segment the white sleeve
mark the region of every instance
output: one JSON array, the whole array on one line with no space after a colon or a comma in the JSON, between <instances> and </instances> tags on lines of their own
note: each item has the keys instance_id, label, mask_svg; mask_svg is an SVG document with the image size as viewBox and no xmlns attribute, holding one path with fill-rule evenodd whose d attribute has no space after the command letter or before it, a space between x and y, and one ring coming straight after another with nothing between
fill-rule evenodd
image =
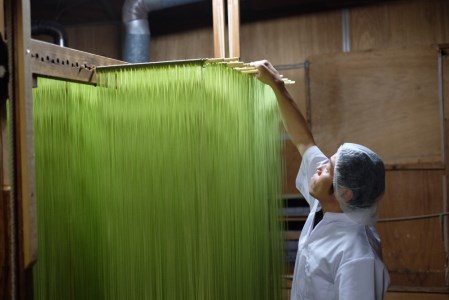
<instances>
[{"instance_id":1,"label":"white sleeve","mask_svg":"<svg viewBox=\"0 0 449 300\"><path fill-rule=\"evenodd\" d=\"M303 155L301 164L296 180L296 187L306 200L310 206L313 206L315 200L309 193L309 185L310 179L316 171L319 164L323 161L327 159L327 158L321 151L317 146L312 146L307 149Z\"/></svg>"},{"instance_id":2,"label":"white sleeve","mask_svg":"<svg viewBox=\"0 0 449 300\"><path fill-rule=\"evenodd\" d=\"M336 293L339 300L358 300L362 299L367 300L379 300L383 299L389 284L389 276L382 262L373 258L364 258L346 264L340 267L337 273L335 283Z\"/></svg>"}]
</instances>

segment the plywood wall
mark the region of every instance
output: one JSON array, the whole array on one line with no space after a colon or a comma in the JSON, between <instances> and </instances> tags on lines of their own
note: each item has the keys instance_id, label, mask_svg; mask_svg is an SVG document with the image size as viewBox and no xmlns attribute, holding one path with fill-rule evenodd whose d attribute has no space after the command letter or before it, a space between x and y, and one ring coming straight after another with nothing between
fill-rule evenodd
<instances>
[{"instance_id":1,"label":"plywood wall","mask_svg":"<svg viewBox=\"0 0 449 300\"><path fill-rule=\"evenodd\" d=\"M329 11L310 15L306 14L299 16L246 24L242 24L241 33L241 55L243 60L248 61L263 59L269 59L274 65L288 64L292 64L300 62L304 62L309 55L316 54L337 52L341 50L341 41L342 37L341 24L341 11Z\"/></svg>"},{"instance_id":2,"label":"plywood wall","mask_svg":"<svg viewBox=\"0 0 449 300\"><path fill-rule=\"evenodd\" d=\"M434 215L436 216L414 220L391 222L382 222L377 225L382 239L384 260L388 267L393 285L400 286L445 286L446 256L444 243L447 238L444 233L441 220L438 216L445 210L444 170L409 170L405 171L388 171L386 181L386 193L380 204L380 219L413 216Z\"/></svg>"},{"instance_id":3,"label":"plywood wall","mask_svg":"<svg viewBox=\"0 0 449 300\"><path fill-rule=\"evenodd\" d=\"M425 48L397 49L343 53L313 56L309 57L311 65L310 70L310 91L312 118L312 129L316 141L322 146L322 150L328 155L332 155L343 142L354 142L374 148L383 157L385 164L394 165L432 163L441 166L443 162L441 136L440 104L438 92L438 56L437 49L430 47Z\"/></svg>"},{"instance_id":4,"label":"plywood wall","mask_svg":"<svg viewBox=\"0 0 449 300\"><path fill-rule=\"evenodd\" d=\"M414 47L425 46L433 44L444 43L449 41L449 1L441 0L415 0L411 1L392 1L382 4L350 9L350 31L351 51L392 48Z\"/></svg>"},{"instance_id":5,"label":"plywood wall","mask_svg":"<svg viewBox=\"0 0 449 300\"><path fill-rule=\"evenodd\" d=\"M213 57L214 53L213 44L213 35L212 28L201 28L203 29L192 30L192 31L155 37L151 39L151 45L150 49L151 55L151 60L154 61L182 60L187 59L208 58Z\"/></svg>"},{"instance_id":6,"label":"plywood wall","mask_svg":"<svg viewBox=\"0 0 449 300\"><path fill-rule=\"evenodd\" d=\"M83 25L69 26L66 28L68 39L68 47L91 53L116 59L121 59L122 47L121 35L122 29L121 24L97 24L93 25Z\"/></svg>"}]
</instances>

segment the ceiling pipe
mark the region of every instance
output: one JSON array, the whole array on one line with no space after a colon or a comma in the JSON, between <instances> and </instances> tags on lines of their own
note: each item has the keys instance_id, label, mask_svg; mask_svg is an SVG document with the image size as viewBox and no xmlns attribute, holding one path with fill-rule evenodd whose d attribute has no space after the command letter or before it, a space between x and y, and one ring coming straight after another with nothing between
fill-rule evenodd
<instances>
[{"instance_id":1,"label":"ceiling pipe","mask_svg":"<svg viewBox=\"0 0 449 300\"><path fill-rule=\"evenodd\" d=\"M148 19L148 12L195 2L203 1L205 0L126 0L122 9L122 18L126 31L123 60L130 63L141 63L150 61L150 31Z\"/></svg>"},{"instance_id":2,"label":"ceiling pipe","mask_svg":"<svg viewBox=\"0 0 449 300\"><path fill-rule=\"evenodd\" d=\"M130 63L148 62L149 60L150 33L148 19L148 9L143 0L126 0L123 6L122 17L126 32L123 60Z\"/></svg>"},{"instance_id":3,"label":"ceiling pipe","mask_svg":"<svg viewBox=\"0 0 449 300\"><path fill-rule=\"evenodd\" d=\"M65 47L68 45L68 41L67 34L64 27L60 24L56 22L52 21L47 21L41 20L39 21L32 21L32 33L31 31L32 36L43 35L47 35L53 37L53 43L63 47Z\"/></svg>"}]
</instances>

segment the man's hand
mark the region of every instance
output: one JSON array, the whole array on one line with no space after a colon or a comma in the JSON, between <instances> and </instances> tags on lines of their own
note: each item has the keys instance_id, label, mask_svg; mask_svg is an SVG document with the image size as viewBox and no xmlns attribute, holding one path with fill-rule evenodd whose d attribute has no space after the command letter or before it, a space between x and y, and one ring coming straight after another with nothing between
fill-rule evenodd
<instances>
[{"instance_id":1,"label":"man's hand","mask_svg":"<svg viewBox=\"0 0 449 300\"><path fill-rule=\"evenodd\" d=\"M284 83L280 74L279 73L268 60L262 60L260 61L251 62L250 65L258 69L259 73L258 72L257 78L264 83L274 88L280 85L284 85Z\"/></svg>"}]
</instances>

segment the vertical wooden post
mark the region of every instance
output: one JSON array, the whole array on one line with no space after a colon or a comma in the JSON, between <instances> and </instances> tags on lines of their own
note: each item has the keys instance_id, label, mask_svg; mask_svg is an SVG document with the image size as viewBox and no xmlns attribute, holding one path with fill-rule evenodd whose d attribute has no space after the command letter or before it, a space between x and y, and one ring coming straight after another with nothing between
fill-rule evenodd
<instances>
[{"instance_id":1,"label":"vertical wooden post","mask_svg":"<svg viewBox=\"0 0 449 300\"><path fill-rule=\"evenodd\" d=\"M445 168L444 184L443 205L444 212L448 212L449 206L449 108L447 100L449 96L449 62L448 58L449 46L447 44L440 47L438 66L439 80L439 91L440 103L442 111L442 145L443 161ZM447 215L442 221L443 231L443 235L445 251L447 257L449 254L449 221ZM449 274L449 267L446 263L446 273ZM447 274L446 277L446 284L449 284L449 278Z\"/></svg>"},{"instance_id":2,"label":"vertical wooden post","mask_svg":"<svg viewBox=\"0 0 449 300\"><path fill-rule=\"evenodd\" d=\"M10 93L12 108L14 163L14 192L15 202L19 204L19 213L22 214L19 224L23 242L23 267L28 268L36 259L37 252L35 202L34 161L34 136L32 112L32 78L28 52L30 41L30 13L29 0L12 0L12 9L13 20L11 42L8 37L8 44L11 49L12 62L11 67L11 77L12 89Z\"/></svg>"},{"instance_id":3,"label":"vertical wooden post","mask_svg":"<svg viewBox=\"0 0 449 300\"><path fill-rule=\"evenodd\" d=\"M0 194L0 266L0 299L6 299L11 297L7 294L8 285L7 281L8 275L8 255L7 246L8 240L6 236L9 231L8 230L6 225L7 221L7 216L6 211L5 200L1 191ZM0 184L4 187L4 178L3 173L5 161L3 158L4 136L4 120L5 122L4 113L6 106L5 101L6 95L0 95L0 125L1 123L0 132ZM0 32L1 38L5 38L4 17L4 1L0 0ZM0 80L6 80L6 73L5 77Z\"/></svg>"},{"instance_id":4,"label":"vertical wooden post","mask_svg":"<svg viewBox=\"0 0 449 300\"><path fill-rule=\"evenodd\" d=\"M240 29L239 3L239 0L228 0L228 26L229 48L229 57L240 57L240 35L239 37Z\"/></svg>"},{"instance_id":5,"label":"vertical wooden post","mask_svg":"<svg viewBox=\"0 0 449 300\"><path fill-rule=\"evenodd\" d=\"M12 219L11 226L11 262L12 299L33 299L32 275L31 268L37 258L37 230L34 169L34 136L32 112L32 80L30 58L28 54L31 35L30 8L29 0L4 0L6 4L6 23L10 74L9 97L11 104L11 116L13 159L13 176L11 208Z\"/></svg>"},{"instance_id":6,"label":"vertical wooden post","mask_svg":"<svg viewBox=\"0 0 449 300\"><path fill-rule=\"evenodd\" d=\"M13 215L11 207L11 183L9 174L7 148L11 148L7 141L7 111L6 101L8 94L8 88L6 84L9 76L6 72L7 68L8 58L6 53L7 47L4 41L5 37L5 4L3 0L0 0L0 19L1 55L0 57L2 70L1 86L0 105L0 182L1 186L0 195L0 280L0 299L13 299L12 269L11 266L13 263L11 259L12 229L12 217Z\"/></svg>"},{"instance_id":7,"label":"vertical wooden post","mask_svg":"<svg viewBox=\"0 0 449 300\"><path fill-rule=\"evenodd\" d=\"M225 36L224 31L225 33L224 16L224 7L223 0L213 0L213 21L214 43L214 58L225 58Z\"/></svg>"}]
</instances>

